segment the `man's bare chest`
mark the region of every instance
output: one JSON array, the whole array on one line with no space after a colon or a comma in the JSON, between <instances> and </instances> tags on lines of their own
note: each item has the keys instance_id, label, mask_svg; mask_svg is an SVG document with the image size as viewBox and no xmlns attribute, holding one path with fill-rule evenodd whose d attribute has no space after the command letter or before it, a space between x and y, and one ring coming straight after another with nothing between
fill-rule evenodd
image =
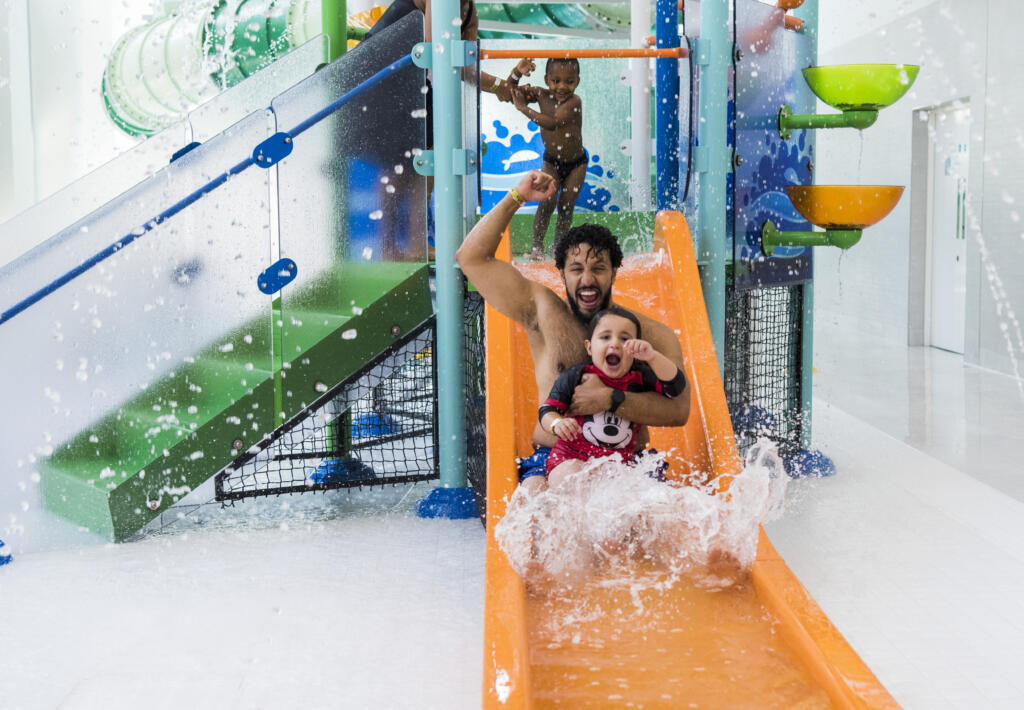
<instances>
[{"instance_id":1,"label":"man's bare chest","mask_svg":"<svg viewBox=\"0 0 1024 710\"><path fill-rule=\"evenodd\" d=\"M545 396L557 377L568 368L585 361L588 357L585 345L585 330L569 313L548 319L541 327L540 352L534 353L538 385L544 390L540 395Z\"/></svg>"}]
</instances>

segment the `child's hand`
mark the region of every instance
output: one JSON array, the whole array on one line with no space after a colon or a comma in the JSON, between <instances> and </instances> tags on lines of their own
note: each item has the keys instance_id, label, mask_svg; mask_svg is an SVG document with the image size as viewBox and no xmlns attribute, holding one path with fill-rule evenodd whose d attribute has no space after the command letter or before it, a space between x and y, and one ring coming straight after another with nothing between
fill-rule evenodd
<instances>
[{"instance_id":1,"label":"child's hand","mask_svg":"<svg viewBox=\"0 0 1024 710\"><path fill-rule=\"evenodd\" d=\"M518 63L513 72L518 75L517 79L523 76L530 76L533 70L535 70L536 66L535 62L529 58L523 58Z\"/></svg>"},{"instance_id":2,"label":"child's hand","mask_svg":"<svg viewBox=\"0 0 1024 710\"><path fill-rule=\"evenodd\" d=\"M627 340L623 347L624 351L629 354L635 359L646 361L650 360L657 352L650 343L644 340L636 339Z\"/></svg>"},{"instance_id":3,"label":"child's hand","mask_svg":"<svg viewBox=\"0 0 1024 710\"><path fill-rule=\"evenodd\" d=\"M554 434L564 441L570 441L576 438L581 433L581 428L575 418L569 417L557 419L551 428Z\"/></svg>"},{"instance_id":4,"label":"child's hand","mask_svg":"<svg viewBox=\"0 0 1024 710\"><path fill-rule=\"evenodd\" d=\"M516 109L523 111L527 108L527 100L525 94L524 89L520 87L513 87L511 94L511 100Z\"/></svg>"}]
</instances>

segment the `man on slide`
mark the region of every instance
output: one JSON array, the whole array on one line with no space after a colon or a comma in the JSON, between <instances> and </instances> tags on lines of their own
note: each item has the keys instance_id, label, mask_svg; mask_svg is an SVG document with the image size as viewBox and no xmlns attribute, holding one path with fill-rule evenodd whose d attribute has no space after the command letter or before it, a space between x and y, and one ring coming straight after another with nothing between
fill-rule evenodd
<instances>
[{"instance_id":1,"label":"man on slide","mask_svg":"<svg viewBox=\"0 0 1024 710\"><path fill-rule=\"evenodd\" d=\"M534 410L548 393L559 374L569 367L587 360L585 341L589 318L612 303L612 287L623 256L616 237L606 228L593 224L574 227L554 245L555 262L567 291L565 301L543 284L526 278L514 265L494 258L502 235L518 208L528 201L549 198L555 187L551 176L536 170L530 172L471 230L456 255L463 272L490 305L525 328L535 368L538 398L531 406ZM568 415L589 415L609 410L630 421L653 426L680 426L686 423L690 408L690 384L674 399L653 392L637 393L608 388L594 375L587 375L574 391ZM533 434L534 454L520 463L519 480L530 494L544 489L546 456L558 438L536 423ZM671 328L636 311L646 340L682 369L684 360L679 342Z\"/></svg>"}]
</instances>

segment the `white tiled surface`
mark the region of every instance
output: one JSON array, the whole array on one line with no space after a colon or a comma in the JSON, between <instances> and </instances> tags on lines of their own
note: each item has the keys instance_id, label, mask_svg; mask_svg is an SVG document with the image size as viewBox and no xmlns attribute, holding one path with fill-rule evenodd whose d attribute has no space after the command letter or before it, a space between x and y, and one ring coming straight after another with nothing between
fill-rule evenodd
<instances>
[{"instance_id":1,"label":"white tiled surface","mask_svg":"<svg viewBox=\"0 0 1024 710\"><path fill-rule=\"evenodd\" d=\"M929 347L909 347L869 338L845 328L832 327L816 332L814 395L904 442L1024 503L1024 467L1020 454L1024 449L1024 381L977 367L964 366L962 356Z\"/></svg>"},{"instance_id":2,"label":"white tiled surface","mask_svg":"<svg viewBox=\"0 0 1024 710\"><path fill-rule=\"evenodd\" d=\"M785 517L766 529L785 560L835 624L896 699L908 710L951 708L1024 708L1024 503L944 463L819 398L814 403L814 443L834 459L839 473L830 479L796 481L792 484L793 502ZM864 396L882 411L894 388L876 387ZM990 457L1003 457L1014 470L1006 472L1008 478L1021 476L1014 451L993 451ZM1024 429L1024 404L1003 414ZM964 414L940 409L929 413L943 420Z\"/></svg>"}]
</instances>

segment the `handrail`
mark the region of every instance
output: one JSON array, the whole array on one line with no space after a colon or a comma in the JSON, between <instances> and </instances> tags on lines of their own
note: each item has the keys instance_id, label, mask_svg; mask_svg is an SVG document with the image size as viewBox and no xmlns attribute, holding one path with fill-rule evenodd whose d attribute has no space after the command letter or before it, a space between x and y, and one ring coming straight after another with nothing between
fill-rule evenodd
<instances>
[{"instance_id":1,"label":"handrail","mask_svg":"<svg viewBox=\"0 0 1024 710\"><path fill-rule=\"evenodd\" d=\"M263 143L259 143L253 150L253 154L172 205L77 266L0 314L0 326L122 249L226 182L229 178L242 172L253 165L262 163L262 157L257 160L256 155ZM409 65L412 61L411 55L407 55L385 67L291 129L283 132L288 142L337 110L345 104L363 93L372 86Z\"/></svg>"}]
</instances>

